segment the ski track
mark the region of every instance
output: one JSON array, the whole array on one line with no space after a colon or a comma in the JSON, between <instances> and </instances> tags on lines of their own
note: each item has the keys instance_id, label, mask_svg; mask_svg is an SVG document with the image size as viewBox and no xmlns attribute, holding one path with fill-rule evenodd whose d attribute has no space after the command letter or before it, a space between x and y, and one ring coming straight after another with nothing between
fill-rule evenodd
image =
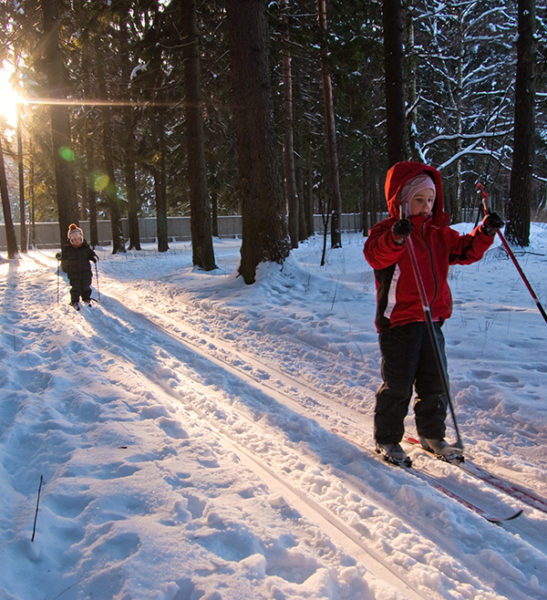
<instances>
[{"instance_id":1,"label":"ski track","mask_svg":"<svg viewBox=\"0 0 547 600\"><path fill-rule=\"evenodd\" d=\"M386 466L350 443L371 441L371 407L363 411L361 397L352 405L336 401L337 395L350 395L353 387L364 390L371 405L375 385L363 385L359 364L373 338L346 346L358 366L317 338L299 331L288 339L300 361L310 366L301 374L291 369L290 356L281 365L265 330L280 331L283 321L245 325L234 308L224 313L211 300L174 298L172 312L166 316L154 309L156 295L169 294L169 286L158 284L152 293L128 282L121 283L101 277L101 305L77 313L62 305L45 316L32 303L33 296L53 295L57 283L51 276L51 261L35 259L33 267L10 269L2 308L14 330L1 333L0 357L14 382L25 380L26 402L19 408L14 400L21 390L14 389L9 408L2 411L5 435L32 435L17 430L18 411L33 411L36 427L47 443L67 445L67 463L46 465L45 522L57 527L66 510L84 513L94 502L88 489L71 489L70 478L87 474L91 482L98 477L123 487L124 479L137 475L130 453L149 454L151 468L162 470L166 486L184 491L184 472L174 470L174 458L194 437L199 438L200 461L204 469L220 468L219 456L238 463L257 480L257 491L241 490L250 497L269 497L269 509L280 513L283 521L297 521L296 515L314 524L320 535L328 535L341 550L333 550L330 560L340 560L344 552L353 556L367 577L368 590L353 590L360 594L373 593L376 578L391 585L397 598L540 598L539 582L523 580L517 562L537 564L538 577L545 569L544 515L532 509L502 530L446 499L412 475ZM68 571L84 578L87 547L105 554L105 560L124 561L144 543L139 533L115 529L116 505L102 506L104 526L112 529L111 546L93 547L97 532L67 530L73 552L64 551ZM20 439L21 455L1 462L22 494L37 474L36 452L48 450ZM244 544L229 538L227 519L209 514L207 527L196 528L195 541L210 551ZM170 442L161 448L142 447L128 416L137 413L144 428L159 427ZM86 372L79 369L77 391L71 368L84 364L95 377L96 372L119 373L116 380L103 379L104 395L99 398L86 394ZM206 501L188 493L178 509L181 521L202 518L206 512ZM454 466L439 464L415 452L414 463L437 476L454 479ZM42 354L24 353L25 340L39 336L50 363L49 371L38 368ZM277 554L272 551L260 569L274 571L290 580L296 576L288 562L276 565ZM99 445L105 447L104 465L86 464L84 450ZM132 501L120 490L119 500L137 516L149 500L139 496ZM126 440L114 440L108 422L128 419ZM89 430L75 430L61 409L77 410ZM66 345L60 349L48 340L48 330L65 331ZM510 549L516 558L514 565L501 564L496 548ZM68 578L58 597L68 596L82 581ZM301 555L296 562L308 576L318 567ZM22 498L13 498L14 518L23 524ZM47 398L61 401L39 404L30 398L47 389ZM247 562L261 550L255 548L236 557ZM33 322L23 318L24 328L18 328L19 315L35 313ZM484 484L476 487L484 494L502 498ZM427 557L415 578L412 566ZM462 568L474 577L462 582ZM81 446L69 444L72 437L82 439ZM288 305L287 288L278 290ZM34 550L28 546L21 551L33 557ZM462 483L470 478L463 473L456 474ZM232 330L232 340L218 334ZM470 549L469 555L460 553L461 545ZM425 536L432 550L423 550ZM126 393L118 397L120 383ZM495 577L502 567L504 578ZM338 428L346 437L332 432Z\"/></svg>"},{"instance_id":2,"label":"ski track","mask_svg":"<svg viewBox=\"0 0 547 600\"><path fill-rule=\"evenodd\" d=\"M272 394L279 398L280 402L299 414L305 415L321 424L327 431L338 430L349 433L349 442L355 441L359 445L365 431L372 431L372 418L342 404L338 406L339 414L332 411L336 400L319 390L289 374L272 364L265 364L247 351L226 347L216 339L202 332L198 333L188 325L188 314L185 315L183 332L178 325L179 321L172 317L166 317L155 311L148 304L144 310L161 330L175 337L217 364L239 374L243 378ZM453 467L437 464L434 469L426 458L426 463L421 464L421 469L443 480L440 471L445 467L445 475L453 480L455 476ZM490 495L488 506L495 509L496 504L491 486L479 484L480 494L477 499L471 498L476 504ZM477 484L472 476L459 473L459 480L467 480L467 487L472 483ZM419 462L420 453L410 451ZM311 346L305 342L300 343L310 350ZM141 315L130 317L133 323ZM498 492L497 497L505 497L504 492ZM225 324L218 329L224 332ZM232 314L226 317L231 320ZM533 500L529 505L534 506Z\"/></svg>"},{"instance_id":3,"label":"ski track","mask_svg":"<svg viewBox=\"0 0 547 600\"><path fill-rule=\"evenodd\" d=\"M174 310L172 318L152 310L153 298L147 297L144 310L156 322L163 323L164 328L179 336L196 349L206 346L208 356L217 358L231 369L250 372L265 387L290 389L282 402L291 404L297 410L312 409L309 413L329 429L340 429L358 442L372 446L372 410L376 383L365 379L362 374L370 364L376 361L375 356L366 363L362 358L367 349L363 349L358 356L350 351L341 358L339 350L332 349L323 343L313 346L304 335L298 335L293 350L287 353L288 357L275 352L275 340L261 330L258 335L249 337L247 328L245 336L234 332L241 324L236 311L227 312L224 306L216 307L209 301L193 303L194 311L189 310L190 303L183 304L182 314ZM525 490L529 483L522 473L507 470L497 475L521 486ZM211 324L216 324L217 337L213 338L205 332L211 330ZM406 431L412 431L413 425L409 416ZM206 331L199 330L199 323L207 323ZM291 339L284 341L284 349L291 346ZM226 335L231 323L234 333ZM276 329L271 324L262 328L269 330ZM474 457L467 447L466 456ZM530 436L537 436L537 431L531 431ZM329 365L329 370L323 369L322 365ZM539 470L537 480L543 479ZM298 363L290 361L298 356ZM321 375L317 378L318 364ZM284 299L287 304L292 304L291 300ZM182 331L179 323L184 323ZM222 334L222 342L217 334ZM528 434L520 432L525 438ZM540 489L536 494L541 497ZM481 460L475 460L479 466Z\"/></svg>"}]
</instances>

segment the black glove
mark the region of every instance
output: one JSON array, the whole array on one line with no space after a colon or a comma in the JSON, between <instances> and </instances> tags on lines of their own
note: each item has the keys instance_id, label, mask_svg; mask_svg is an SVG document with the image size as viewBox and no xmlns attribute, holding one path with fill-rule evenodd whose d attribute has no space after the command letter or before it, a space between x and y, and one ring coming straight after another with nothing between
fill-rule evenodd
<instances>
[{"instance_id":1,"label":"black glove","mask_svg":"<svg viewBox=\"0 0 547 600\"><path fill-rule=\"evenodd\" d=\"M497 231L505 225L504 221L501 218L497 213L490 213L485 216L482 221L482 230L486 235L493 236L495 235Z\"/></svg>"},{"instance_id":2,"label":"black glove","mask_svg":"<svg viewBox=\"0 0 547 600\"><path fill-rule=\"evenodd\" d=\"M57 260L61 260L62 256L61 252L57 252L55 256Z\"/></svg>"},{"instance_id":3,"label":"black glove","mask_svg":"<svg viewBox=\"0 0 547 600\"><path fill-rule=\"evenodd\" d=\"M403 244L407 237L411 234L413 227L412 222L407 219L400 219L394 223L391 230L395 243L399 244L399 245Z\"/></svg>"}]
</instances>

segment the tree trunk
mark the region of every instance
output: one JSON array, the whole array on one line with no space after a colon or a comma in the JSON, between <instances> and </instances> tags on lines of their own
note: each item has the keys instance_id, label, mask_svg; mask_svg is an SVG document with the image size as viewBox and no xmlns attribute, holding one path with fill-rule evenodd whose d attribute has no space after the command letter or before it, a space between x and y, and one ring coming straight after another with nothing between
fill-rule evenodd
<instances>
[{"instance_id":1,"label":"tree trunk","mask_svg":"<svg viewBox=\"0 0 547 600\"><path fill-rule=\"evenodd\" d=\"M17 157L18 167L19 189L20 226L20 245L22 252L27 253L27 247L26 216L26 209L24 175L23 153L22 138L22 125L19 107L18 106L17 115L17 131L16 135L17 139Z\"/></svg>"},{"instance_id":2,"label":"tree trunk","mask_svg":"<svg viewBox=\"0 0 547 600\"><path fill-rule=\"evenodd\" d=\"M30 161L28 175L28 187L30 202L30 247L34 249L36 242L36 231L35 208L35 169L33 155L34 157L32 138L29 141L29 153Z\"/></svg>"},{"instance_id":3,"label":"tree trunk","mask_svg":"<svg viewBox=\"0 0 547 600\"><path fill-rule=\"evenodd\" d=\"M239 273L247 284L255 283L257 264L269 261L283 263L289 252L287 229L275 136L271 75L269 63L269 34L265 0L226 0L229 44L232 66L234 114L237 138L239 179L242 207L242 241Z\"/></svg>"},{"instance_id":4,"label":"tree trunk","mask_svg":"<svg viewBox=\"0 0 547 600\"><path fill-rule=\"evenodd\" d=\"M12 259L17 257L18 251L14 225L12 219L7 182L7 178L5 170L4 158L2 146L0 137L0 192L3 210L7 245L8 258Z\"/></svg>"},{"instance_id":5,"label":"tree trunk","mask_svg":"<svg viewBox=\"0 0 547 600\"><path fill-rule=\"evenodd\" d=\"M459 10L454 16L458 18L457 54L457 80L455 88L451 93L453 97L452 102L456 109L456 133L457 137L456 141L455 154L459 155L463 147L464 128L463 123L464 114L463 101L463 90L465 85L464 76L464 72L465 54L464 50L465 40L465 29L461 12ZM463 212L462 191L462 161L458 159L455 166L455 200L451 209L452 218L456 221L461 220Z\"/></svg>"},{"instance_id":6,"label":"tree trunk","mask_svg":"<svg viewBox=\"0 0 547 600\"><path fill-rule=\"evenodd\" d=\"M96 194L94 178L94 153L93 140L88 128L88 120L86 117L85 130L86 139L85 137L86 169L86 197L89 214L88 213L90 232L90 244L94 249L98 244L97 211Z\"/></svg>"},{"instance_id":7,"label":"tree trunk","mask_svg":"<svg viewBox=\"0 0 547 600\"><path fill-rule=\"evenodd\" d=\"M309 147L306 153L305 172L306 181L305 184L305 206L307 226L307 237L312 237L315 233L314 210L314 192L313 169L310 150Z\"/></svg>"},{"instance_id":8,"label":"tree trunk","mask_svg":"<svg viewBox=\"0 0 547 600\"><path fill-rule=\"evenodd\" d=\"M328 65L327 28L326 0L317 0L319 22L321 33L321 43L320 47L321 57L321 66L323 89L323 98L325 115L329 170L329 207L332 212L331 229L331 248L338 248L342 246L339 226L342 209L342 204L339 180L338 154L336 140L336 131L331 78Z\"/></svg>"},{"instance_id":9,"label":"tree trunk","mask_svg":"<svg viewBox=\"0 0 547 600\"><path fill-rule=\"evenodd\" d=\"M105 196L108 203L111 222L112 240L113 245L112 254L126 251L123 231L121 221L121 200L119 197L115 176L113 147L114 135L112 126L111 109L109 106L101 106L102 120L102 143L103 149L104 171L107 177L106 184L103 190ZM99 61L97 73L99 93L105 102L108 97L106 90L104 69L105 59L99 50L97 57Z\"/></svg>"},{"instance_id":10,"label":"tree trunk","mask_svg":"<svg viewBox=\"0 0 547 600\"><path fill-rule=\"evenodd\" d=\"M212 222L212 234L215 238L219 236L218 219L218 205L217 192L214 188L212 192L211 204L212 212L211 216Z\"/></svg>"},{"instance_id":11,"label":"tree trunk","mask_svg":"<svg viewBox=\"0 0 547 600\"><path fill-rule=\"evenodd\" d=\"M405 31L406 35L405 45L406 47L406 64L408 103L407 116L407 132L411 159L415 161L423 161L423 156L418 141L418 112L417 103L418 99L417 92L417 68L419 60L414 41L414 33L413 12L411 8L407 7L405 11L406 25Z\"/></svg>"},{"instance_id":12,"label":"tree trunk","mask_svg":"<svg viewBox=\"0 0 547 600\"><path fill-rule=\"evenodd\" d=\"M166 252L169 250L167 210L166 182L165 167L165 137L163 111L154 109L152 129L153 129L153 139L157 149L157 156L154 160L153 169L156 210L156 220L157 246L159 252Z\"/></svg>"},{"instance_id":13,"label":"tree trunk","mask_svg":"<svg viewBox=\"0 0 547 600\"><path fill-rule=\"evenodd\" d=\"M288 229L290 238L291 248L297 248L299 240L299 201L296 184L294 149L293 114L293 99L289 25L287 15L287 0L282 0L284 11L283 18L282 47L283 115L284 149L283 153L284 159L284 175L285 187L288 209Z\"/></svg>"},{"instance_id":14,"label":"tree trunk","mask_svg":"<svg viewBox=\"0 0 547 600\"><path fill-rule=\"evenodd\" d=\"M95 152L94 139L92 127L94 110L86 110L83 122L83 145L85 157L84 166L84 170L85 190L84 194L85 200L88 210L89 228L90 232L89 243L94 249L98 244L97 211L97 194L95 180L96 175L95 170ZM82 67L85 97L90 98L92 95L91 59L89 52L89 41L86 36L83 45Z\"/></svg>"},{"instance_id":15,"label":"tree trunk","mask_svg":"<svg viewBox=\"0 0 547 600\"><path fill-rule=\"evenodd\" d=\"M120 197L119 199L115 176L112 143L113 137L110 109L109 107L102 107L103 121L103 134L102 138L103 146L104 166L108 181L104 191L108 203L111 222L111 226L113 246L112 254L126 251L123 231L121 222Z\"/></svg>"},{"instance_id":16,"label":"tree trunk","mask_svg":"<svg viewBox=\"0 0 547 600\"><path fill-rule=\"evenodd\" d=\"M60 103L53 102L49 108L51 124L53 161L54 165L56 186L56 193L61 240L65 240L69 224L77 219L77 213L75 197L75 184L69 116L67 107ZM67 98L67 88L64 64L58 45L58 29L60 21L58 18L55 0L41 0L42 18L44 32L43 45L43 69L47 82L47 96L55 100L62 100Z\"/></svg>"},{"instance_id":17,"label":"tree trunk","mask_svg":"<svg viewBox=\"0 0 547 600\"><path fill-rule=\"evenodd\" d=\"M125 107L123 118L125 132L124 141L124 176L127 194L128 210L128 227L129 249L141 250L139 225L138 216L138 200L136 180L135 157L135 142L133 130L135 126L134 111L132 107Z\"/></svg>"},{"instance_id":18,"label":"tree trunk","mask_svg":"<svg viewBox=\"0 0 547 600\"><path fill-rule=\"evenodd\" d=\"M200 69L195 0L188 0L180 5L184 74L185 109L189 192L190 194L193 265L206 271L210 271L216 268L212 238L211 214L206 181L206 171L200 88Z\"/></svg>"},{"instance_id":19,"label":"tree trunk","mask_svg":"<svg viewBox=\"0 0 547 600\"><path fill-rule=\"evenodd\" d=\"M124 128L123 143L123 167L127 198L128 227L129 249L141 250L138 215L138 206L136 176L135 159L135 138L134 134L135 126L135 109L131 106L125 106L123 109L123 124ZM131 33L123 28L125 27L129 28L127 24L120 26L119 35L120 59L120 68L122 75L122 80L127 83L129 88L130 80L130 71L129 66L130 64L127 41ZM132 99L131 89L129 89L129 99Z\"/></svg>"},{"instance_id":20,"label":"tree trunk","mask_svg":"<svg viewBox=\"0 0 547 600\"><path fill-rule=\"evenodd\" d=\"M308 238L308 216L306 207L306 203L304 177L304 172L302 163L300 160L300 167L295 168L296 184L299 205L298 212L299 217L298 232L298 237L300 243Z\"/></svg>"},{"instance_id":21,"label":"tree trunk","mask_svg":"<svg viewBox=\"0 0 547 600\"><path fill-rule=\"evenodd\" d=\"M403 71L402 27L402 7L401 0L383 0L383 9L384 49L385 79L386 111L388 168L395 163L406 159L405 140L405 119Z\"/></svg>"},{"instance_id":22,"label":"tree trunk","mask_svg":"<svg viewBox=\"0 0 547 600\"><path fill-rule=\"evenodd\" d=\"M362 164L362 191L361 214L361 222L364 236L367 236L372 224L372 218L371 187L370 181L372 178L372 173L370 155L371 153L369 147L363 148L361 164Z\"/></svg>"},{"instance_id":23,"label":"tree trunk","mask_svg":"<svg viewBox=\"0 0 547 600\"><path fill-rule=\"evenodd\" d=\"M93 249L98 245L99 241L97 226L97 192L95 188L95 147L93 142L94 134L93 128L94 116L97 112L93 108L88 108L84 114L82 130L83 150L84 156L82 172L83 172L84 187L83 198L88 211L87 216L89 220L89 243ZM91 98L94 94L93 89L94 83L91 66L93 54L90 51L90 46L89 37L84 30L82 45L82 79L85 98Z\"/></svg>"},{"instance_id":24,"label":"tree trunk","mask_svg":"<svg viewBox=\"0 0 547 600\"><path fill-rule=\"evenodd\" d=\"M534 118L535 74L536 45L535 40L535 0L518 0L518 9L517 71L516 75L514 141L513 161L510 184L510 199L507 216L506 234L509 241L523 247L529 245L531 198L532 194L532 181L535 125Z\"/></svg>"}]
</instances>

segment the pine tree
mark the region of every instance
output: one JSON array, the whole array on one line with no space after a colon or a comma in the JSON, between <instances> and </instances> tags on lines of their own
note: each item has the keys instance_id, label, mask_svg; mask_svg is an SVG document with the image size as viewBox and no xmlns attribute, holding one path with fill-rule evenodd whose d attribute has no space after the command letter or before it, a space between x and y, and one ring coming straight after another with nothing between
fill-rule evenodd
<instances>
[{"instance_id":1,"label":"pine tree","mask_svg":"<svg viewBox=\"0 0 547 600\"><path fill-rule=\"evenodd\" d=\"M261 0L226 0L233 87L233 109L237 138L240 192L242 207L242 242L239 272L247 284L255 283L257 266L262 262L272 262L283 263L289 252L286 223L273 117L273 108L271 74L269 62L269 29L265 3Z\"/></svg>"},{"instance_id":2,"label":"pine tree","mask_svg":"<svg viewBox=\"0 0 547 600\"><path fill-rule=\"evenodd\" d=\"M518 11L517 68L516 78L513 164L511 173L510 196L510 202L508 207L506 235L509 240L521 246L529 246L529 240L533 165L534 113L535 75L535 0L518 0Z\"/></svg>"}]
</instances>

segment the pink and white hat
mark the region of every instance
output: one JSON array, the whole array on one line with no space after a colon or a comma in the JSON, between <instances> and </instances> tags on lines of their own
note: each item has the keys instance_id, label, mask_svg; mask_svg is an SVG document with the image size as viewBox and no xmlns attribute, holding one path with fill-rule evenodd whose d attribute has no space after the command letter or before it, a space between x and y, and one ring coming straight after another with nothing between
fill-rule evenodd
<instances>
[{"instance_id":1,"label":"pink and white hat","mask_svg":"<svg viewBox=\"0 0 547 600\"><path fill-rule=\"evenodd\" d=\"M424 189L432 189L435 194L434 198L436 198L436 188L433 180L427 173L422 173L407 181L399 193L401 204L409 206L408 205L415 194Z\"/></svg>"}]
</instances>

